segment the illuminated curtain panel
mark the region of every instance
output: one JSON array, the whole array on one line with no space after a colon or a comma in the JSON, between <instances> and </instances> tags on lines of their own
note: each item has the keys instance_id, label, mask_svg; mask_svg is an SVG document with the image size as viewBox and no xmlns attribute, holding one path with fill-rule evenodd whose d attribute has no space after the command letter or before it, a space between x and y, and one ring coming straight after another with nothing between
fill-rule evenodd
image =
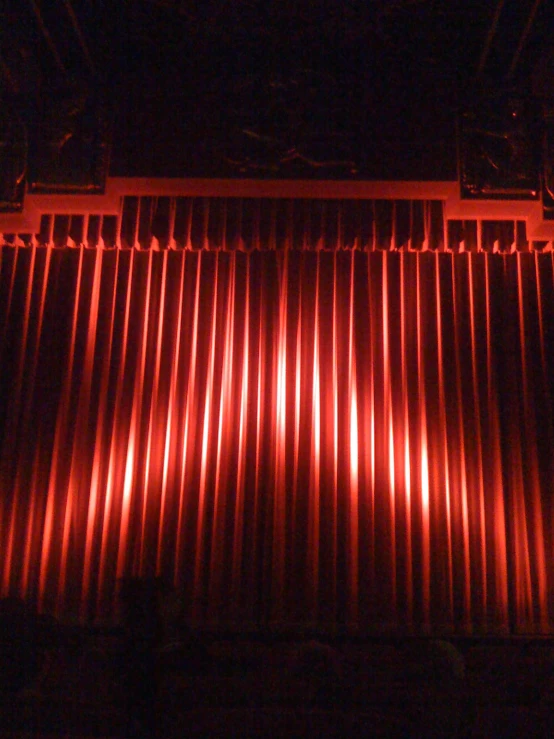
<instances>
[{"instance_id":1,"label":"illuminated curtain panel","mask_svg":"<svg viewBox=\"0 0 554 739\"><path fill-rule=\"evenodd\" d=\"M385 626L421 630L551 632L554 602L553 511L554 272L551 254L496 255L371 252L117 250L4 246L0 266L0 475L0 592L36 600L42 609L85 619L112 614L118 577L163 574L182 594L193 623L220 625L347 625L369 631Z\"/></svg>"}]
</instances>

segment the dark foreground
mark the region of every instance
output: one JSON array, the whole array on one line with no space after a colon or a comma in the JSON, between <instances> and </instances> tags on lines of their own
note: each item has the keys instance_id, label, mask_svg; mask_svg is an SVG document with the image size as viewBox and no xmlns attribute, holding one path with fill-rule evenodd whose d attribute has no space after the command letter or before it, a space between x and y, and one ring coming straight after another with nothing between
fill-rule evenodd
<instances>
[{"instance_id":1,"label":"dark foreground","mask_svg":"<svg viewBox=\"0 0 554 739\"><path fill-rule=\"evenodd\" d=\"M122 629L84 629L45 622L31 634L23 619L10 632L5 623L0 638L2 664L0 702L0 737L191 737L478 737L554 737L554 641L542 639L429 639L403 638L329 639L270 634L198 634L182 630L152 647L153 642L130 643Z\"/></svg>"}]
</instances>

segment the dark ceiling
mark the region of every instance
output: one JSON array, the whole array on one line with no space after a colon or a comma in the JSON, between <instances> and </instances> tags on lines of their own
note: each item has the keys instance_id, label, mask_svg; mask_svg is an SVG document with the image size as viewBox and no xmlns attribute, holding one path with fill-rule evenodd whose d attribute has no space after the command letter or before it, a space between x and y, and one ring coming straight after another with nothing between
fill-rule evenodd
<instances>
[{"instance_id":1,"label":"dark ceiling","mask_svg":"<svg viewBox=\"0 0 554 739\"><path fill-rule=\"evenodd\" d=\"M370 177L380 179L456 179L456 118L461 107L504 91L535 100L551 91L553 15L550 0L294 0L142 0L111 2L96 0L6 0L1 18L0 71L2 94L30 127L40 128L45 109L71 107L67 101L86 94L107 112L113 125L110 173L119 176L189 176Z\"/></svg>"}]
</instances>

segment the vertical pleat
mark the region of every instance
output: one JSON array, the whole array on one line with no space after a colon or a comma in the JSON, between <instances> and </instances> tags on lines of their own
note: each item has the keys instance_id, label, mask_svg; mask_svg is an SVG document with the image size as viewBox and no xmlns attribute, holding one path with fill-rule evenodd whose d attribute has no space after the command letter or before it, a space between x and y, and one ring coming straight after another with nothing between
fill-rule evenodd
<instances>
[{"instance_id":1,"label":"vertical pleat","mask_svg":"<svg viewBox=\"0 0 554 739\"><path fill-rule=\"evenodd\" d=\"M169 246L171 225L170 201L170 197L157 197L155 203L151 229L153 238L157 240L159 248L165 249Z\"/></svg>"},{"instance_id":2,"label":"vertical pleat","mask_svg":"<svg viewBox=\"0 0 554 739\"><path fill-rule=\"evenodd\" d=\"M325 244L326 214L326 201L322 200L315 200L310 203L309 209L310 215L310 224L309 229L311 237L310 245L311 249L318 251L324 248Z\"/></svg>"},{"instance_id":3,"label":"vertical pleat","mask_svg":"<svg viewBox=\"0 0 554 739\"><path fill-rule=\"evenodd\" d=\"M88 248L97 248L100 243L102 224L102 216L96 215L89 215L86 226L86 238L85 243Z\"/></svg>"},{"instance_id":4,"label":"vertical pleat","mask_svg":"<svg viewBox=\"0 0 554 739\"><path fill-rule=\"evenodd\" d=\"M275 208L272 214L273 218L272 231L272 238L270 242L275 250L282 251L287 250L290 246L291 242L289 237L291 228L291 213L293 206L293 201L287 198L276 200Z\"/></svg>"},{"instance_id":5,"label":"vertical pleat","mask_svg":"<svg viewBox=\"0 0 554 739\"><path fill-rule=\"evenodd\" d=\"M460 220L449 220L447 226L447 250L456 254L463 250L464 244L464 223Z\"/></svg>"},{"instance_id":6,"label":"vertical pleat","mask_svg":"<svg viewBox=\"0 0 554 739\"><path fill-rule=\"evenodd\" d=\"M381 251L391 250L394 244L393 240L394 232L394 214L395 206L394 201L378 200L375 203L375 223L374 227L375 239L375 249Z\"/></svg>"},{"instance_id":7,"label":"vertical pleat","mask_svg":"<svg viewBox=\"0 0 554 739\"><path fill-rule=\"evenodd\" d=\"M54 223L52 236L54 245L58 247L66 246L69 233L70 221L70 217L66 215L56 215L54 218Z\"/></svg>"},{"instance_id":8,"label":"vertical pleat","mask_svg":"<svg viewBox=\"0 0 554 739\"><path fill-rule=\"evenodd\" d=\"M151 229L156 198L150 196L140 197L138 209L138 223L137 234L138 248L145 250L150 248L152 234Z\"/></svg>"},{"instance_id":9,"label":"vertical pleat","mask_svg":"<svg viewBox=\"0 0 554 739\"><path fill-rule=\"evenodd\" d=\"M394 203L394 225L393 242L395 250L405 249L409 248L411 244L412 218L412 201L403 200L396 200Z\"/></svg>"},{"instance_id":10,"label":"vertical pleat","mask_svg":"<svg viewBox=\"0 0 554 739\"><path fill-rule=\"evenodd\" d=\"M70 240L69 245L79 246L84 243L84 230L85 218L81 215L72 215L71 217L68 235Z\"/></svg>"},{"instance_id":11,"label":"vertical pleat","mask_svg":"<svg viewBox=\"0 0 554 739\"><path fill-rule=\"evenodd\" d=\"M125 248L135 248L137 242L138 232L139 197L127 196L123 198L121 213L121 245Z\"/></svg>"},{"instance_id":12,"label":"vertical pleat","mask_svg":"<svg viewBox=\"0 0 554 739\"><path fill-rule=\"evenodd\" d=\"M101 231L101 239L105 248L113 248L117 246L118 236L118 218L114 215L108 215L103 217Z\"/></svg>"},{"instance_id":13,"label":"vertical pleat","mask_svg":"<svg viewBox=\"0 0 554 739\"><path fill-rule=\"evenodd\" d=\"M240 229L242 234L239 250L248 252L259 249L259 199L245 198L242 202ZM225 242L222 242L222 248L225 249Z\"/></svg>"},{"instance_id":14,"label":"vertical pleat","mask_svg":"<svg viewBox=\"0 0 554 739\"><path fill-rule=\"evenodd\" d=\"M426 229L425 242L429 250L434 251L439 251L443 250L445 246L444 241L444 222L443 205L442 201L435 200L433 201L428 201L425 205L427 211L426 218Z\"/></svg>"}]
</instances>

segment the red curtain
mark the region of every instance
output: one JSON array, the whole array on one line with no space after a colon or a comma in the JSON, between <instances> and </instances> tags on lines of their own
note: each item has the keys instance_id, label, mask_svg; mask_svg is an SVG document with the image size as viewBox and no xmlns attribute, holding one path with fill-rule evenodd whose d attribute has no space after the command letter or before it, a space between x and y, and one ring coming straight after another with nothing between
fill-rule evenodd
<instances>
[{"instance_id":1,"label":"red curtain","mask_svg":"<svg viewBox=\"0 0 554 739\"><path fill-rule=\"evenodd\" d=\"M1 592L35 600L41 609L85 620L112 615L118 577L164 575L182 595L192 623L231 627L315 625L322 628L344 625L366 631L382 628L487 632L550 632L553 624L554 277L552 254L459 254L334 251L208 252L37 247L4 246L0 266L0 336L2 357L0 400L0 508Z\"/></svg>"}]
</instances>

